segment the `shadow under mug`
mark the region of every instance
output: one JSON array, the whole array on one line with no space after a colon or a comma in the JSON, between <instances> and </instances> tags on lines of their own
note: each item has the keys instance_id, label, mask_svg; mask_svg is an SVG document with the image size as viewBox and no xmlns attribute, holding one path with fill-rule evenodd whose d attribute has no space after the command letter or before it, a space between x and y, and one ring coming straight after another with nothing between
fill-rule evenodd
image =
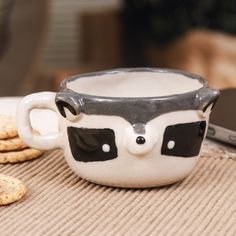
<instances>
[{"instance_id":1,"label":"shadow under mug","mask_svg":"<svg viewBox=\"0 0 236 236\"><path fill-rule=\"evenodd\" d=\"M90 181L101 184L119 187L154 187L173 183L186 177L193 169L199 157L201 146L207 130L209 115L219 95L219 91L208 87L206 82L199 76L177 70L149 68L134 68L130 69L120 69L84 74L68 78L63 81L58 93L50 92L35 93L24 97L17 108L17 123L19 134L26 144L32 147L45 150L56 148L61 148L70 167L80 176ZM59 121L59 132L40 136L33 135L29 114L32 109L50 109L57 113Z\"/></svg>"}]
</instances>

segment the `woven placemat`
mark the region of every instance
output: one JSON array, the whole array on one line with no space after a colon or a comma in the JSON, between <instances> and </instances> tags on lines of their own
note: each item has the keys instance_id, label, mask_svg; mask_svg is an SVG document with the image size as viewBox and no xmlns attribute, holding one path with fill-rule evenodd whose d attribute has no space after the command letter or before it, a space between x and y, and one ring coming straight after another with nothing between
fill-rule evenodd
<instances>
[{"instance_id":1,"label":"woven placemat","mask_svg":"<svg viewBox=\"0 0 236 236\"><path fill-rule=\"evenodd\" d=\"M23 200L8 206L0 207L0 236L11 235L45 235L92 235L96 236L103 235L176 235L236 235L236 159L234 154L208 144L203 147L201 158L192 174L181 182L166 187L147 189L126 189L107 187L90 183L79 178L69 169L63 157L62 152L57 150L47 153L41 158L25 163L10 165L0 165L0 173L11 175L20 179L28 186L29 192Z\"/></svg>"}]
</instances>

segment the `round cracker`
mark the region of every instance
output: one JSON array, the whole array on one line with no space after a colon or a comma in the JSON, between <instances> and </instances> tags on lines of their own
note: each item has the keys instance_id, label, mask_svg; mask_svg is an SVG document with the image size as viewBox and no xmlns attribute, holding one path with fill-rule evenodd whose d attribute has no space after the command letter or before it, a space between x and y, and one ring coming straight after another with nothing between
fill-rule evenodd
<instances>
[{"instance_id":1,"label":"round cracker","mask_svg":"<svg viewBox=\"0 0 236 236\"><path fill-rule=\"evenodd\" d=\"M23 141L21 138L17 137L8 139L2 140L0 140L0 151L11 151L20 150L24 149L28 147Z\"/></svg>"},{"instance_id":2,"label":"round cracker","mask_svg":"<svg viewBox=\"0 0 236 236\"><path fill-rule=\"evenodd\" d=\"M0 139L4 139L16 137L18 135L16 126L15 122L15 118L13 116L1 115L0 116Z\"/></svg>"},{"instance_id":3,"label":"round cracker","mask_svg":"<svg viewBox=\"0 0 236 236\"><path fill-rule=\"evenodd\" d=\"M27 148L19 151L3 152L0 152L0 163L14 163L26 161L34 159L42 155L43 153L43 151L31 148Z\"/></svg>"},{"instance_id":4,"label":"round cracker","mask_svg":"<svg viewBox=\"0 0 236 236\"><path fill-rule=\"evenodd\" d=\"M0 205L6 205L14 202L19 200L26 194L27 190L27 189L23 183L19 180L10 176L0 174Z\"/></svg>"}]
</instances>

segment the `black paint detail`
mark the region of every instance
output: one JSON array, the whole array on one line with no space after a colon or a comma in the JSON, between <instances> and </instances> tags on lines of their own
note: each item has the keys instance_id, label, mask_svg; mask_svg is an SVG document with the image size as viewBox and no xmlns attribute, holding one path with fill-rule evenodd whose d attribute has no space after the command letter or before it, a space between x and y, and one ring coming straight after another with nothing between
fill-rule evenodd
<instances>
[{"instance_id":1,"label":"black paint detail","mask_svg":"<svg viewBox=\"0 0 236 236\"><path fill-rule=\"evenodd\" d=\"M76 161L86 162L103 161L109 160L113 159L117 157L117 149L115 141L115 135L113 129L92 129L84 128L68 127L67 129L70 147L73 156ZM105 144L110 146L109 152L104 152L101 147Z\"/></svg>"},{"instance_id":2,"label":"black paint detail","mask_svg":"<svg viewBox=\"0 0 236 236\"><path fill-rule=\"evenodd\" d=\"M212 105L211 110L213 109L218 99L218 97L215 98L211 101L203 108L203 112L205 112L210 105Z\"/></svg>"},{"instance_id":3,"label":"black paint detail","mask_svg":"<svg viewBox=\"0 0 236 236\"><path fill-rule=\"evenodd\" d=\"M189 123L179 124L173 125L166 127L164 135L163 140L161 151L161 154L164 155L182 157L191 157L196 156L199 154L201 146L204 136L206 128L206 122L204 121L198 121L200 122ZM171 149L168 148L168 142L172 140L175 142L175 146Z\"/></svg>"},{"instance_id":4,"label":"black paint detail","mask_svg":"<svg viewBox=\"0 0 236 236\"><path fill-rule=\"evenodd\" d=\"M77 113L74 107L68 103L64 101L60 100L59 100L55 102L57 103L56 104L59 111L61 115L65 118L66 118L66 114L64 108L65 107L74 115L78 114Z\"/></svg>"},{"instance_id":5,"label":"black paint detail","mask_svg":"<svg viewBox=\"0 0 236 236\"><path fill-rule=\"evenodd\" d=\"M146 141L144 137L142 136L138 136L136 140L136 143L139 144L144 144Z\"/></svg>"}]
</instances>

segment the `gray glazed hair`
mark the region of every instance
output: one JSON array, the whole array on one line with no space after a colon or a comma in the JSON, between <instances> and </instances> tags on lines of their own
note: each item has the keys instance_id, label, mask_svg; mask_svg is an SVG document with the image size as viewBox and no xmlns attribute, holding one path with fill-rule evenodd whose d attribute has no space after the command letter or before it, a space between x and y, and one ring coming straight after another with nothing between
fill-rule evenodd
<instances>
[{"instance_id":1,"label":"gray glazed hair","mask_svg":"<svg viewBox=\"0 0 236 236\"><path fill-rule=\"evenodd\" d=\"M189 73L177 70L153 68L124 68L84 74L77 76L70 77L62 81L60 89L56 96L55 101L62 116L66 117L64 106L74 115L79 115L81 112L88 115L113 115L122 117L132 124L137 131L142 132L143 128L142 127L149 121L162 114L175 111L194 110L200 110L204 112L210 105L215 103L219 95L219 91L208 87L207 82L199 76ZM72 81L89 76L95 76L107 74L115 74L121 72L147 72L170 73L180 74L192 79L198 80L202 84L201 88L189 92L165 96L149 97L105 97L78 93L68 88L67 84Z\"/></svg>"}]
</instances>

